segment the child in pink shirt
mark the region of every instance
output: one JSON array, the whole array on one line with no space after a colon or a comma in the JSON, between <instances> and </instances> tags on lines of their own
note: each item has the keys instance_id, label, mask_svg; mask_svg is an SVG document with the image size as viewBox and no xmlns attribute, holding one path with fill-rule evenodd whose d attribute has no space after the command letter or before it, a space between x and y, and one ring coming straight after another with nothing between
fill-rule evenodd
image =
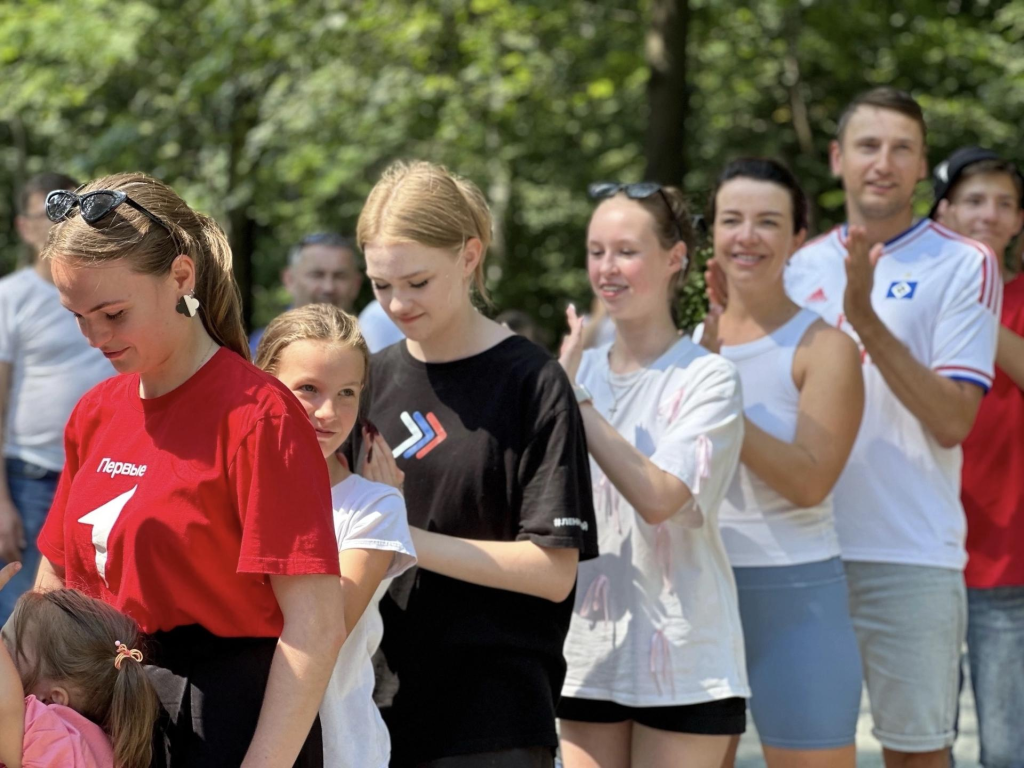
<instances>
[{"instance_id":1,"label":"child in pink shirt","mask_svg":"<svg viewBox=\"0 0 1024 768\"><path fill-rule=\"evenodd\" d=\"M76 590L61 589L49 592L29 592L21 597L3 630L0 646L0 768L149 768L152 730L158 712L156 697L141 663L141 633L136 623L113 608ZM0 590L21 567L14 562L0 571Z\"/></svg>"}]
</instances>

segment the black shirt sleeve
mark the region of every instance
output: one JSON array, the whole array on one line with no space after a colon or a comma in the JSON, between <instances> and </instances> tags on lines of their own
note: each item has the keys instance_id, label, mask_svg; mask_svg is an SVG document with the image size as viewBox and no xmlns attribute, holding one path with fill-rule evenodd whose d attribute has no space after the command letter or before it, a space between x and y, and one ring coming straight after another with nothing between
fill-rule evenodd
<instances>
[{"instance_id":1,"label":"black shirt sleeve","mask_svg":"<svg viewBox=\"0 0 1024 768\"><path fill-rule=\"evenodd\" d=\"M595 518L588 455L581 415L563 374L562 381L553 382L554 390L546 400L554 400L554 404L529 440L520 458L518 474L522 495L518 540L528 540L545 547L579 549L581 561L598 555Z\"/></svg>"}]
</instances>

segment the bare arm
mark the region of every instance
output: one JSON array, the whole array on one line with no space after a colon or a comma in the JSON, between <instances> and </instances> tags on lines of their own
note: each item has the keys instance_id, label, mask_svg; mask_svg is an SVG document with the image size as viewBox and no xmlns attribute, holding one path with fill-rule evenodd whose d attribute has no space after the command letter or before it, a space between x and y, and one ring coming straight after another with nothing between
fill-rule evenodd
<instances>
[{"instance_id":1,"label":"bare arm","mask_svg":"<svg viewBox=\"0 0 1024 768\"><path fill-rule=\"evenodd\" d=\"M624 498L648 524L656 525L667 520L689 504L693 497L691 489L678 478L657 466L619 433L589 402L581 408L589 451L609 480ZM694 507L694 515L700 515L699 510ZM700 524L698 519L690 522Z\"/></svg>"},{"instance_id":2,"label":"bare arm","mask_svg":"<svg viewBox=\"0 0 1024 768\"><path fill-rule=\"evenodd\" d=\"M1024 390L1024 338L1004 326L1000 326L998 340L996 363L1009 377L1019 389Z\"/></svg>"},{"instance_id":3,"label":"bare arm","mask_svg":"<svg viewBox=\"0 0 1024 768\"><path fill-rule=\"evenodd\" d=\"M774 490L798 507L809 507L818 504L829 494L847 461L857 435L863 413L864 387L858 349L854 341L840 331L829 328L819 321L814 326L797 352L793 368L797 369L800 394L796 433L793 442L779 440L747 420L741 460Z\"/></svg>"},{"instance_id":4,"label":"bare arm","mask_svg":"<svg viewBox=\"0 0 1024 768\"><path fill-rule=\"evenodd\" d=\"M389 567L395 556L392 551L365 549L348 549L342 551L339 556L344 607L345 626L350 630L355 627L386 574Z\"/></svg>"},{"instance_id":5,"label":"bare arm","mask_svg":"<svg viewBox=\"0 0 1024 768\"><path fill-rule=\"evenodd\" d=\"M56 565L49 560L45 556L41 556L34 584L34 589L41 591L48 591L56 589L62 589L65 585L65 576L64 569Z\"/></svg>"},{"instance_id":6,"label":"bare arm","mask_svg":"<svg viewBox=\"0 0 1024 768\"><path fill-rule=\"evenodd\" d=\"M625 499L648 524L656 525L673 516L693 499L691 491L681 480L659 468L631 444L588 402L580 407L589 451L610 481ZM574 306L570 305L566 313L570 331L563 341L560 353L560 362L571 382L575 382L584 346L584 321L577 314Z\"/></svg>"},{"instance_id":7,"label":"bare arm","mask_svg":"<svg viewBox=\"0 0 1024 768\"><path fill-rule=\"evenodd\" d=\"M482 586L506 590L559 602L567 598L575 584L579 553L575 548L552 548L540 546L530 541L504 542L469 540L413 528L411 532L420 567L453 578Z\"/></svg>"},{"instance_id":8,"label":"bare arm","mask_svg":"<svg viewBox=\"0 0 1024 768\"><path fill-rule=\"evenodd\" d=\"M271 583L284 617L284 626L272 663L257 728L243 763L243 768L287 768L293 765L313 723L345 635L343 612L338 610L343 600L340 582L335 575L305 575L301 576L271 576Z\"/></svg>"},{"instance_id":9,"label":"bare arm","mask_svg":"<svg viewBox=\"0 0 1024 768\"><path fill-rule=\"evenodd\" d=\"M860 322L855 327L866 350L895 396L923 425L943 448L951 448L960 444L970 432L984 393L980 386L949 378L933 371L915 359L910 352L885 326L876 315L871 319Z\"/></svg>"},{"instance_id":10,"label":"bare arm","mask_svg":"<svg viewBox=\"0 0 1024 768\"><path fill-rule=\"evenodd\" d=\"M883 252L881 243L869 247L863 227L851 226L849 230L848 249L846 260L847 284L844 297L844 309L847 318L857 332L862 344L895 396L915 416L943 448L950 448L960 444L969 434L984 392L978 386L943 376L916 360L904 344L892 334L877 315L871 303L875 267Z\"/></svg>"},{"instance_id":11,"label":"bare arm","mask_svg":"<svg viewBox=\"0 0 1024 768\"><path fill-rule=\"evenodd\" d=\"M0 642L0 763L9 768L21 768L23 751L24 729L25 695L18 672L4 642ZM0 590L20 569L20 563L9 563L0 573Z\"/></svg>"},{"instance_id":12,"label":"bare arm","mask_svg":"<svg viewBox=\"0 0 1024 768\"><path fill-rule=\"evenodd\" d=\"M22 552L26 546L26 542L23 523L20 513L14 505L9 493L5 463L0 455L0 559L10 562L21 561ZM0 362L0 449L2 449L5 423L8 408L12 371L12 365L8 362Z\"/></svg>"}]
</instances>

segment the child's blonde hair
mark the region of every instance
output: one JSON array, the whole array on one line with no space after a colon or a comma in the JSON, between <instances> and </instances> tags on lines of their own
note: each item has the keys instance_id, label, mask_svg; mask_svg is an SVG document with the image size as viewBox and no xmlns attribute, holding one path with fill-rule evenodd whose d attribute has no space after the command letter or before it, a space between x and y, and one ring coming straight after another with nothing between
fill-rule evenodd
<instances>
[{"instance_id":1,"label":"child's blonde hair","mask_svg":"<svg viewBox=\"0 0 1024 768\"><path fill-rule=\"evenodd\" d=\"M283 350L291 344L303 340L321 341L356 350L363 356L364 365L363 386L367 383L369 372L369 352L367 344L359 329L358 323L355 317L330 304L310 304L284 312L267 326L256 351L255 364L264 371L276 375Z\"/></svg>"},{"instance_id":2,"label":"child's blonde hair","mask_svg":"<svg viewBox=\"0 0 1024 768\"><path fill-rule=\"evenodd\" d=\"M369 243L377 241L415 242L428 247L449 250L457 254L471 238L481 241L482 254L473 276L474 288L484 302L490 304L484 281L484 258L492 238L492 217L484 195L474 183L452 173L442 166L423 161L407 163L399 161L387 168L371 192L360 215L357 227L357 243L362 250Z\"/></svg>"},{"instance_id":3,"label":"child's blonde hair","mask_svg":"<svg viewBox=\"0 0 1024 768\"><path fill-rule=\"evenodd\" d=\"M28 640L35 652L35 663L22 680L25 690L31 690L39 679L68 686L74 709L101 727L112 740L116 768L148 768L151 759L153 730L158 714L157 697L141 663L126 656L118 665L118 642L130 649L144 650L141 630L135 622L114 608L77 590L61 589L48 592L27 592L19 600L11 616L14 637L12 653L24 662L28 660L23 648Z\"/></svg>"}]
</instances>

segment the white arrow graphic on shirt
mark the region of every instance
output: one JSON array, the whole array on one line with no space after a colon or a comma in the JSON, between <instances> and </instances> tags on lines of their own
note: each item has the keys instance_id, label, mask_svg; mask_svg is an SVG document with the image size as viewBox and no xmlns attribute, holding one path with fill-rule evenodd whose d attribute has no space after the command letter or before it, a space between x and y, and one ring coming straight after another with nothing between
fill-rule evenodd
<instances>
[{"instance_id":1,"label":"white arrow graphic on shirt","mask_svg":"<svg viewBox=\"0 0 1024 768\"><path fill-rule=\"evenodd\" d=\"M414 421L410 414L404 410L399 416L412 435L393 450L393 456L397 458L423 438L424 433Z\"/></svg>"},{"instance_id":2,"label":"white arrow graphic on shirt","mask_svg":"<svg viewBox=\"0 0 1024 768\"><path fill-rule=\"evenodd\" d=\"M91 539L96 552L96 570L109 588L105 573L108 550L108 540L112 529L124 507L137 490L138 484L130 490L118 496L79 518L78 522L92 526L92 534Z\"/></svg>"}]
</instances>

